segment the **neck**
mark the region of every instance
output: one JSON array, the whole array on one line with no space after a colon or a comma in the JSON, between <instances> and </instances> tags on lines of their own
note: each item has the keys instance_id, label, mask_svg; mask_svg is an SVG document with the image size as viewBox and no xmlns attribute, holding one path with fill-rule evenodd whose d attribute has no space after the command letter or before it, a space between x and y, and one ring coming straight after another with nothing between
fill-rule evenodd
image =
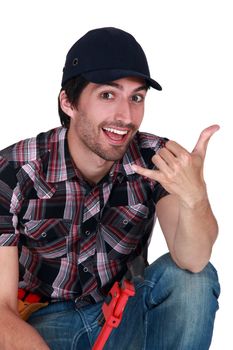
<instances>
[{"instance_id":1,"label":"neck","mask_svg":"<svg viewBox=\"0 0 233 350\"><path fill-rule=\"evenodd\" d=\"M105 160L97 155L93 152L85 147L83 145L78 139L73 136L69 129L67 135L69 150L73 161L76 167L81 173L84 178L91 184L97 184L109 171L113 165L114 161L109 161Z\"/></svg>"}]
</instances>

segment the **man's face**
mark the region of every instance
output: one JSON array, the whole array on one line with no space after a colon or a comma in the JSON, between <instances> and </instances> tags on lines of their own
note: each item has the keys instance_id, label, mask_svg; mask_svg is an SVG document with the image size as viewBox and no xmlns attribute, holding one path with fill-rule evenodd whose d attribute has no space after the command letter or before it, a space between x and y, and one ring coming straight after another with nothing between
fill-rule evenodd
<instances>
[{"instance_id":1,"label":"man's face","mask_svg":"<svg viewBox=\"0 0 233 350\"><path fill-rule=\"evenodd\" d=\"M79 148L82 147L85 152L91 152L105 160L109 161L113 161L121 159L125 152L129 144L139 127L142 121L144 112L144 102L147 90L144 80L139 78L132 77L128 78L123 78L105 85L90 83L86 86L81 95L71 118L70 128L69 132L73 134L73 139Z\"/></svg>"}]
</instances>

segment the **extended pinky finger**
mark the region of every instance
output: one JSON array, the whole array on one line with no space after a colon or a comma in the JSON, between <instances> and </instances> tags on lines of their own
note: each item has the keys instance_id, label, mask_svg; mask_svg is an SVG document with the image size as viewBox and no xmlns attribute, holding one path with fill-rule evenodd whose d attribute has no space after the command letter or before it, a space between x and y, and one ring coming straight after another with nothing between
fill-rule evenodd
<instances>
[{"instance_id":1,"label":"extended pinky finger","mask_svg":"<svg viewBox=\"0 0 233 350\"><path fill-rule=\"evenodd\" d=\"M147 169L137 165L134 164L131 166L132 168L137 174L150 178L150 179L158 181L158 172L157 170L153 170Z\"/></svg>"}]
</instances>

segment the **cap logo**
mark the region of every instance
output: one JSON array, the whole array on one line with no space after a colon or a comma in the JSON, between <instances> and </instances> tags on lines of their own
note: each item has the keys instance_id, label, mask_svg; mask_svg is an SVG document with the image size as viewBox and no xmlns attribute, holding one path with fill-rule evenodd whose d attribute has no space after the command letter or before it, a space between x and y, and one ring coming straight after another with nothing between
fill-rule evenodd
<instances>
[{"instance_id":1,"label":"cap logo","mask_svg":"<svg viewBox=\"0 0 233 350\"><path fill-rule=\"evenodd\" d=\"M72 64L74 66L78 65L78 58L74 58Z\"/></svg>"}]
</instances>

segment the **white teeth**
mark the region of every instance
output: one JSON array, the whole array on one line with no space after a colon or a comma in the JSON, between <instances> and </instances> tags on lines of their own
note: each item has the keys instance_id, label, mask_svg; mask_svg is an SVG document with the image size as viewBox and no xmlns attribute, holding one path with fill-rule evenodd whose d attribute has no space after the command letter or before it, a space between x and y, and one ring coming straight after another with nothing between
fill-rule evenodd
<instances>
[{"instance_id":1,"label":"white teeth","mask_svg":"<svg viewBox=\"0 0 233 350\"><path fill-rule=\"evenodd\" d=\"M102 128L105 130L109 132L110 132L121 135L125 135L129 132L125 130L126 131L120 130L119 130L111 128Z\"/></svg>"}]
</instances>

